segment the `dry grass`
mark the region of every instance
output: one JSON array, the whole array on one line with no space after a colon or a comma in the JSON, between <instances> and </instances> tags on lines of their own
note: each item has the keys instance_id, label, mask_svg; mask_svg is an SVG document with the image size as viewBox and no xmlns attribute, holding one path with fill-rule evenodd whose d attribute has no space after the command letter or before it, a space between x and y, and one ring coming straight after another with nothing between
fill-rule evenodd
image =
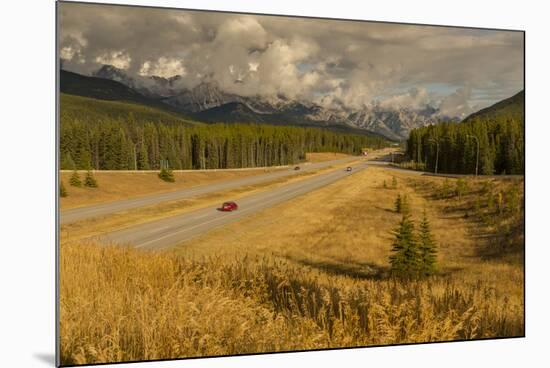
<instances>
[{"instance_id":1,"label":"dry grass","mask_svg":"<svg viewBox=\"0 0 550 368\"><path fill-rule=\"evenodd\" d=\"M313 152L311 153L306 153L306 161L314 163L317 162L336 160L348 157L350 157L350 155L342 153L328 152Z\"/></svg>"},{"instance_id":2,"label":"dry grass","mask_svg":"<svg viewBox=\"0 0 550 368\"><path fill-rule=\"evenodd\" d=\"M481 258L477 252L489 240L475 236L478 231L495 229L473 216L463 216L476 190L461 198L433 199L441 178L417 177L372 167L326 187L205 235L165 253L144 252L120 247L103 247L92 244L63 241L61 251L61 339L63 364L71 364L322 348L496 337L523 335L523 265L519 258ZM440 246L438 275L419 281L399 281L386 276L392 231L400 217L392 209L396 193L408 193L416 220L425 207ZM391 186L392 175L397 179L397 189L383 189L384 179ZM497 187L509 185L498 182Z\"/></svg>"}]
</instances>

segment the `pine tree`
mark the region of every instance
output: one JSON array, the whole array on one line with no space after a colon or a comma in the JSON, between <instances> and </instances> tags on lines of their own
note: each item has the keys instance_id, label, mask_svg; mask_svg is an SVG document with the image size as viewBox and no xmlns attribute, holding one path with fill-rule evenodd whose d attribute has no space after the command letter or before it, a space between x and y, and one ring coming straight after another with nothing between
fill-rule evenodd
<instances>
[{"instance_id":1,"label":"pine tree","mask_svg":"<svg viewBox=\"0 0 550 368\"><path fill-rule=\"evenodd\" d=\"M418 273L418 259L419 257L417 240L414 231L414 225L409 214L404 214L400 223L393 233L395 237L392 247L392 254L389 258L391 269L391 274L398 277L409 278L415 277Z\"/></svg>"},{"instance_id":2,"label":"pine tree","mask_svg":"<svg viewBox=\"0 0 550 368\"><path fill-rule=\"evenodd\" d=\"M175 179L172 170L167 168L162 168L159 174L158 175L161 180L168 182L175 182Z\"/></svg>"},{"instance_id":3,"label":"pine tree","mask_svg":"<svg viewBox=\"0 0 550 368\"><path fill-rule=\"evenodd\" d=\"M76 166L74 160L73 160L70 152L66 153L68 154L63 155L63 158L61 162L61 170L75 170L76 168Z\"/></svg>"},{"instance_id":4,"label":"pine tree","mask_svg":"<svg viewBox=\"0 0 550 368\"><path fill-rule=\"evenodd\" d=\"M395 189L397 188L397 181L396 177L392 177L392 188Z\"/></svg>"},{"instance_id":5,"label":"pine tree","mask_svg":"<svg viewBox=\"0 0 550 368\"><path fill-rule=\"evenodd\" d=\"M75 169L69 180L69 182L71 186L80 187L82 186L82 183L78 173Z\"/></svg>"},{"instance_id":6,"label":"pine tree","mask_svg":"<svg viewBox=\"0 0 550 368\"><path fill-rule=\"evenodd\" d=\"M60 194L59 192L60 197L67 197L68 194L65 187L63 182L61 180L60 183L60 187L59 185Z\"/></svg>"},{"instance_id":7,"label":"pine tree","mask_svg":"<svg viewBox=\"0 0 550 368\"><path fill-rule=\"evenodd\" d=\"M97 188L98 186L97 181L90 170L88 170L84 181L84 186L92 188Z\"/></svg>"},{"instance_id":8,"label":"pine tree","mask_svg":"<svg viewBox=\"0 0 550 368\"><path fill-rule=\"evenodd\" d=\"M387 189L387 184L385 179L383 182L383 188L386 189Z\"/></svg>"},{"instance_id":9,"label":"pine tree","mask_svg":"<svg viewBox=\"0 0 550 368\"><path fill-rule=\"evenodd\" d=\"M428 218L425 209L423 215L423 217L419 229L418 241L419 259L419 273L422 275L430 275L436 272L437 252L437 246L433 238Z\"/></svg>"},{"instance_id":10,"label":"pine tree","mask_svg":"<svg viewBox=\"0 0 550 368\"><path fill-rule=\"evenodd\" d=\"M402 197L401 204L401 213L404 214L408 214L410 213L410 209L409 198L407 194L406 194Z\"/></svg>"},{"instance_id":11,"label":"pine tree","mask_svg":"<svg viewBox=\"0 0 550 368\"><path fill-rule=\"evenodd\" d=\"M395 206L395 210L397 213L401 213L402 211L402 199L400 193L398 193L396 198L394 206Z\"/></svg>"},{"instance_id":12,"label":"pine tree","mask_svg":"<svg viewBox=\"0 0 550 368\"><path fill-rule=\"evenodd\" d=\"M446 178L442 184L441 185L438 192L438 197L439 199L443 199L447 198L452 195L451 192L451 187L448 179Z\"/></svg>"}]
</instances>

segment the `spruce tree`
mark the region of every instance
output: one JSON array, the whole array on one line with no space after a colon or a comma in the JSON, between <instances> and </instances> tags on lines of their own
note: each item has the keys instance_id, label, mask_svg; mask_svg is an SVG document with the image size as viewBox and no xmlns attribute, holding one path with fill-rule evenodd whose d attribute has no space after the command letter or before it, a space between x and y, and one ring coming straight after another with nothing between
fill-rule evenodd
<instances>
[{"instance_id":1,"label":"spruce tree","mask_svg":"<svg viewBox=\"0 0 550 368\"><path fill-rule=\"evenodd\" d=\"M97 188L98 186L97 182L95 178L90 170L88 170L84 181L84 186L92 188Z\"/></svg>"},{"instance_id":2,"label":"spruce tree","mask_svg":"<svg viewBox=\"0 0 550 368\"><path fill-rule=\"evenodd\" d=\"M419 273L422 275L430 275L436 272L437 252L437 246L433 238L431 231L431 227L425 210L424 209L423 217L419 229L418 241L419 261Z\"/></svg>"},{"instance_id":3,"label":"spruce tree","mask_svg":"<svg viewBox=\"0 0 550 368\"><path fill-rule=\"evenodd\" d=\"M82 186L82 183L78 173L75 169L69 180L69 182L71 186L80 187Z\"/></svg>"},{"instance_id":4,"label":"spruce tree","mask_svg":"<svg viewBox=\"0 0 550 368\"><path fill-rule=\"evenodd\" d=\"M383 182L383 188L386 189L387 189L387 184L385 179Z\"/></svg>"},{"instance_id":5,"label":"spruce tree","mask_svg":"<svg viewBox=\"0 0 550 368\"><path fill-rule=\"evenodd\" d=\"M408 214L410 213L410 209L409 198L407 194L404 194L401 201L401 213L404 214Z\"/></svg>"},{"instance_id":6,"label":"spruce tree","mask_svg":"<svg viewBox=\"0 0 550 368\"><path fill-rule=\"evenodd\" d=\"M61 170L75 170L76 168L76 166L74 160L73 160L70 152L66 153L68 154L63 155L63 158L61 162Z\"/></svg>"},{"instance_id":7,"label":"spruce tree","mask_svg":"<svg viewBox=\"0 0 550 368\"><path fill-rule=\"evenodd\" d=\"M59 187L60 193L59 192L60 197L67 197L68 194L65 187L63 182L61 180L60 183Z\"/></svg>"},{"instance_id":8,"label":"spruce tree","mask_svg":"<svg viewBox=\"0 0 550 368\"><path fill-rule=\"evenodd\" d=\"M175 179L172 170L167 168L162 168L159 174L158 175L161 180L168 182L175 182Z\"/></svg>"},{"instance_id":9,"label":"spruce tree","mask_svg":"<svg viewBox=\"0 0 550 368\"><path fill-rule=\"evenodd\" d=\"M446 178L442 184L441 185L438 191L438 198L441 199L445 199L451 196L451 187L448 179Z\"/></svg>"},{"instance_id":10,"label":"spruce tree","mask_svg":"<svg viewBox=\"0 0 550 368\"><path fill-rule=\"evenodd\" d=\"M397 213L401 213L402 211L402 199L400 193L398 193L396 198L394 206L395 206L395 210Z\"/></svg>"},{"instance_id":11,"label":"spruce tree","mask_svg":"<svg viewBox=\"0 0 550 368\"><path fill-rule=\"evenodd\" d=\"M397 188L397 181L396 177L392 177L392 188L395 189Z\"/></svg>"},{"instance_id":12,"label":"spruce tree","mask_svg":"<svg viewBox=\"0 0 550 368\"><path fill-rule=\"evenodd\" d=\"M389 258L391 269L391 275L404 278L410 278L415 277L418 273L418 260L419 256L417 240L414 231L414 225L409 214L404 214L400 223L393 233L395 237L392 247L392 254Z\"/></svg>"}]
</instances>

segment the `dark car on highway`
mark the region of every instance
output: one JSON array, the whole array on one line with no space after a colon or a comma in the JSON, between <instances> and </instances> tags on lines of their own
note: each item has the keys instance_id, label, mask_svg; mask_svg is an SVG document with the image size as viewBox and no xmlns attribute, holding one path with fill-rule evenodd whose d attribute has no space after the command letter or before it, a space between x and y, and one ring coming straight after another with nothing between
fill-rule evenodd
<instances>
[{"instance_id":1,"label":"dark car on highway","mask_svg":"<svg viewBox=\"0 0 550 368\"><path fill-rule=\"evenodd\" d=\"M352 171L352 167L348 167L347 166L346 171L351 172Z\"/></svg>"},{"instance_id":2,"label":"dark car on highway","mask_svg":"<svg viewBox=\"0 0 550 368\"><path fill-rule=\"evenodd\" d=\"M230 202L224 202L220 208L218 209L221 211L233 211L238 209L238 205L234 202L232 201L228 201Z\"/></svg>"}]
</instances>

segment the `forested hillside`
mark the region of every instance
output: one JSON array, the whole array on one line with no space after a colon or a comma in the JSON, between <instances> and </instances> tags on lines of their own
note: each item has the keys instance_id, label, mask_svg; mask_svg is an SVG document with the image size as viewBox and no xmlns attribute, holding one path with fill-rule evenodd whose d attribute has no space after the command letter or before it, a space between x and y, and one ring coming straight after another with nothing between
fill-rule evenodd
<instances>
[{"instance_id":1,"label":"forested hillside","mask_svg":"<svg viewBox=\"0 0 550 368\"><path fill-rule=\"evenodd\" d=\"M465 122L472 120L475 118L484 119L506 119L523 120L525 92L521 91L515 95L474 113L470 115L463 120Z\"/></svg>"},{"instance_id":2,"label":"forested hillside","mask_svg":"<svg viewBox=\"0 0 550 368\"><path fill-rule=\"evenodd\" d=\"M77 121L94 124L112 120L126 121L128 123L160 122L168 124L180 124L195 125L199 123L186 119L180 115L156 108L136 103L117 101L110 101L84 97L71 95L62 93L60 96L60 116L62 122L71 121Z\"/></svg>"},{"instance_id":3,"label":"forested hillside","mask_svg":"<svg viewBox=\"0 0 550 368\"><path fill-rule=\"evenodd\" d=\"M60 93L102 100L128 102L170 112L181 116L181 112L169 105L163 103L158 99L148 97L118 81L101 78L86 76L61 69L60 72Z\"/></svg>"},{"instance_id":4,"label":"forested hillside","mask_svg":"<svg viewBox=\"0 0 550 368\"><path fill-rule=\"evenodd\" d=\"M407 154L410 159L419 164L424 165L427 171L435 171L436 158L438 162L438 172L445 173L475 174L477 147L479 141L479 174L489 175L498 174L524 174L524 126L523 113L524 105L523 98L524 94L521 92L511 98L500 102L469 117L461 123L446 123L415 129L411 133L407 142ZM436 151L439 144L439 153Z\"/></svg>"},{"instance_id":5,"label":"forested hillside","mask_svg":"<svg viewBox=\"0 0 550 368\"><path fill-rule=\"evenodd\" d=\"M384 146L388 143L384 138L337 133L317 128L309 128L247 124L194 124L175 115L149 107L119 102L105 101L66 95L61 95L61 121L60 144L62 169L107 169L111 170L138 169L159 169L161 160L166 160L172 169L203 169L266 166L293 164L305 158L305 152L338 152L358 154L364 146L376 148Z\"/></svg>"}]
</instances>

